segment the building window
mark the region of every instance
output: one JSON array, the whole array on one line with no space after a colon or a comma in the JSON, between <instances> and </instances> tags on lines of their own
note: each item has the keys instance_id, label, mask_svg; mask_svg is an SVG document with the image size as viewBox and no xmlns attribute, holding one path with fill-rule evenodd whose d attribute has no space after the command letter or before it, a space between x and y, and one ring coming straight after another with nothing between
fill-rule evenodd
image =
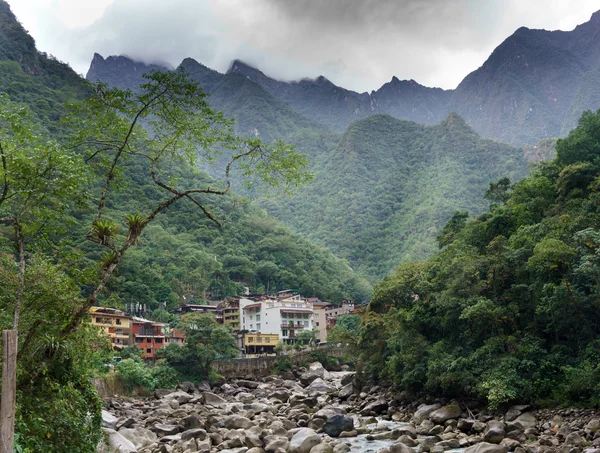
<instances>
[{"instance_id":1,"label":"building window","mask_svg":"<svg viewBox=\"0 0 600 453\"><path fill-rule=\"evenodd\" d=\"M256 326L256 329L260 331L261 327L261 325L259 322Z\"/></svg>"},{"instance_id":2,"label":"building window","mask_svg":"<svg viewBox=\"0 0 600 453\"><path fill-rule=\"evenodd\" d=\"M265 339L265 343L270 343L270 337L266 337Z\"/></svg>"},{"instance_id":3,"label":"building window","mask_svg":"<svg viewBox=\"0 0 600 453\"><path fill-rule=\"evenodd\" d=\"M257 314L256 316L256 320L257 322L261 320L260 318L261 318L260 314Z\"/></svg>"},{"instance_id":4,"label":"building window","mask_svg":"<svg viewBox=\"0 0 600 453\"><path fill-rule=\"evenodd\" d=\"M316 322L316 326L318 327L319 326L319 322Z\"/></svg>"},{"instance_id":5,"label":"building window","mask_svg":"<svg viewBox=\"0 0 600 453\"><path fill-rule=\"evenodd\" d=\"M152 350L153 349L150 348L146 349L146 352L149 354L153 353L152 352Z\"/></svg>"},{"instance_id":6,"label":"building window","mask_svg":"<svg viewBox=\"0 0 600 453\"><path fill-rule=\"evenodd\" d=\"M117 325L121 325L121 319L116 319L116 323Z\"/></svg>"},{"instance_id":7,"label":"building window","mask_svg":"<svg viewBox=\"0 0 600 453\"><path fill-rule=\"evenodd\" d=\"M262 337L257 337L257 343L262 343Z\"/></svg>"},{"instance_id":8,"label":"building window","mask_svg":"<svg viewBox=\"0 0 600 453\"><path fill-rule=\"evenodd\" d=\"M143 338L136 337L136 343L141 343L145 340Z\"/></svg>"},{"instance_id":9,"label":"building window","mask_svg":"<svg viewBox=\"0 0 600 453\"><path fill-rule=\"evenodd\" d=\"M163 339L162 338L158 338L154 341L157 343L163 343Z\"/></svg>"},{"instance_id":10,"label":"building window","mask_svg":"<svg viewBox=\"0 0 600 453\"><path fill-rule=\"evenodd\" d=\"M251 321L253 318L253 316L251 315L249 317Z\"/></svg>"},{"instance_id":11,"label":"building window","mask_svg":"<svg viewBox=\"0 0 600 453\"><path fill-rule=\"evenodd\" d=\"M287 335L288 337L288 331L284 329L283 331L282 329L282 336L286 337Z\"/></svg>"},{"instance_id":12,"label":"building window","mask_svg":"<svg viewBox=\"0 0 600 453\"><path fill-rule=\"evenodd\" d=\"M250 330L253 330L253 324L250 324Z\"/></svg>"},{"instance_id":13,"label":"building window","mask_svg":"<svg viewBox=\"0 0 600 453\"><path fill-rule=\"evenodd\" d=\"M304 321L304 327L308 327L309 326L309 322L308 321Z\"/></svg>"},{"instance_id":14,"label":"building window","mask_svg":"<svg viewBox=\"0 0 600 453\"><path fill-rule=\"evenodd\" d=\"M248 337L248 342L250 343L254 342L254 337Z\"/></svg>"}]
</instances>

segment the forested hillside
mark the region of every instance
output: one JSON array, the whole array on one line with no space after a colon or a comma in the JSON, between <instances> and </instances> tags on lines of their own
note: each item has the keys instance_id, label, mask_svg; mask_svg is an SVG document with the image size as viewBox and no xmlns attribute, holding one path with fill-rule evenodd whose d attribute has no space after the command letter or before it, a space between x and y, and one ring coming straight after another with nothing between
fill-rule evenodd
<instances>
[{"instance_id":1,"label":"forested hillside","mask_svg":"<svg viewBox=\"0 0 600 453\"><path fill-rule=\"evenodd\" d=\"M160 218L141 239L139 247L124 259L118 277L109 284L106 302L117 306L131 302L146 304L150 310L165 302L172 310L180 302L200 302L205 299L240 293L244 287L233 282L244 282L255 292L297 287L306 294L333 301L344 299L369 300L370 285L351 270L346 262L337 258L325 249L313 245L252 204L235 195L230 195L214 207L228 219L224 227L218 228L188 207L178 206L170 209L169 215ZM65 139L74 129L60 120L68 113L64 108L64 102L82 98L91 93L91 87L65 64L38 52L32 39L17 21L6 3L2 1L0 5L0 75L1 89L13 100L29 107L40 126L57 139ZM219 99L219 93L230 93L235 89L253 108L271 113L258 126L273 140L287 127L294 131L309 121L291 112L299 123L287 126L276 121L281 117L276 108L290 109L285 104L273 98L268 105L261 104L261 96L253 96L254 91L260 88L239 76L229 76L215 86L214 99ZM148 175L133 161L128 168L117 198L108 207L117 217L124 212L141 212L161 199ZM163 68L159 66L137 66L125 57L114 62L122 88L140 84L144 72ZM76 212L77 223L71 227L72 237L86 254L85 260L97 260L99 256L91 243L76 238L85 238L91 214L84 210ZM209 181L207 175L184 172L180 177L192 183ZM221 105L236 104L236 98L223 95ZM237 121L237 130L249 131L248 123ZM136 76L127 78L128 70ZM192 71L194 62L188 62Z\"/></svg>"},{"instance_id":2,"label":"forested hillside","mask_svg":"<svg viewBox=\"0 0 600 453\"><path fill-rule=\"evenodd\" d=\"M358 271L374 280L382 277L398 263L427 258L435 249L435 239L440 229L456 210L465 210L471 213L480 213L488 207L483 195L490 181L506 176L516 181L526 175L527 166L521 150L489 140L482 139L458 116L453 114L437 126L425 126L382 115L376 115L352 124L339 143L324 153L315 168L314 182L290 199L268 199L261 202L273 213L318 243L325 244L341 256L346 257Z\"/></svg>"},{"instance_id":3,"label":"forested hillside","mask_svg":"<svg viewBox=\"0 0 600 453\"><path fill-rule=\"evenodd\" d=\"M600 322L598 300L600 268L600 113L585 112L576 129L557 143L557 158L541 166L529 177L511 186L502 181L490 187L487 196L493 203L489 211L469 221L459 212L438 234L439 252L429 260L402 265L377 287L362 329L360 344L366 361L375 375L388 379L409 392L426 392L451 396L487 398L493 407L511 401L596 406L600 403L598 398L600 350L598 340Z\"/></svg>"}]
</instances>

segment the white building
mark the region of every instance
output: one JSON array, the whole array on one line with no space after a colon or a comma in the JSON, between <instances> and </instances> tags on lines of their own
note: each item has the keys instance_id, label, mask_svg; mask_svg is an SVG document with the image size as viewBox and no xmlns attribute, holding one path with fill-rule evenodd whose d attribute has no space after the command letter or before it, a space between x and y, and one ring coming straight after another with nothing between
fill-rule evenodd
<instances>
[{"instance_id":1,"label":"white building","mask_svg":"<svg viewBox=\"0 0 600 453\"><path fill-rule=\"evenodd\" d=\"M279 340L289 343L293 343L298 334L305 330L313 330L314 326L313 313L313 305L298 294L285 293L275 298L250 299L241 297L240 302L240 315L242 330L263 335L278 335Z\"/></svg>"}]
</instances>

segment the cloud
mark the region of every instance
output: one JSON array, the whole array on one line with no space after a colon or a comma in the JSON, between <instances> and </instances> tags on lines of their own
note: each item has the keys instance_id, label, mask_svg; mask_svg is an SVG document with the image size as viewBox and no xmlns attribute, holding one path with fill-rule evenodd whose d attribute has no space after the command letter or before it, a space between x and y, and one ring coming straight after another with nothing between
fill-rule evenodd
<instances>
[{"instance_id":1,"label":"cloud","mask_svg":"<svg viewBox=\"0 0 600 453\"><path fill-rule=\"evenodd\" d=\"M68 62L80 72L85 72L95 51L104 55L123 54L145 62L166 62L175 65L188 56L220 71L225 71L231 60L238 58L256 66L269 75L286 80L324 75L335 83L358 91L375 90L394 75L401 79L414 79L425 85L453 88L471 71L480 66L498 44L520 26L535 28L568 29L587 20L598 5L595 0L419 0L98 0L93 8L84 8L79 0L11 0L16 13L22 12L26 16L25 24L31 31L41 48Z\"/></svg>"}]
</instances>

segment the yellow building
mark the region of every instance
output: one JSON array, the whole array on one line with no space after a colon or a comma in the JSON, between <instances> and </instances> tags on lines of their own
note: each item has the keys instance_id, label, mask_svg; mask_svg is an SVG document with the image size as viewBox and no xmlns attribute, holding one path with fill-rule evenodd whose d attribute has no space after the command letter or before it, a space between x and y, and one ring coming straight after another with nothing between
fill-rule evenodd
<instances>
[{"instance_id":1,"label":"yellow building","mask_svg":"<svg viewBox=\"0 0 600 453\"><path fill-rule=\"evenodd\" d=\"M234 333L237 333L240 329L240 316L239 299L235 300L229 300L225 302L221 308L222 316L222 321L224 325L230 325Z\"/></svg>"},{"instance_id":2,"label":"yellow building","mask_svg":"<svg viewBox=\"0 0 600 453\"><path fill-rule=\"evenodd\" d=\"M279 334L274 334L249 333L244 335L244 347L247 354L273 353L275 347L279 341Z\"/></svg>"},{"instance_id":3,"label":"yellow building","mask_svg":"<svg viewBox=\"0 0 600 453\"><path fill-rule=\"evenodd\" d=\"M106 333L110 339L114 349L119 350L131 344L131 318L122 311L113 308L97 307L91 307L89 310L92 325L96 326Z\"/></svg>"}]
</instances>

